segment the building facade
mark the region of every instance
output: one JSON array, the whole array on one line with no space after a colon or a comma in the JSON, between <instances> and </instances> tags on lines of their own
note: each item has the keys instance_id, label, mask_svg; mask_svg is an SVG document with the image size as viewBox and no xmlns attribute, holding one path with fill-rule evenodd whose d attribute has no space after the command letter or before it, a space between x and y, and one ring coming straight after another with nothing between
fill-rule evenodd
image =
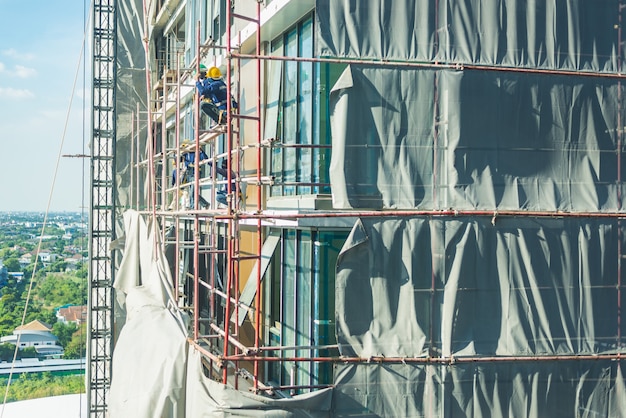
<instances>
[{"instance_id":1,"label":"building facade","mask_svg":"<svg viewBox=\"0 0 626 418\"><path fill-rule=\"evenodd\" d=\"M622 293L622 80L621 1L486 4L466 1L162 0L144 7L137 1L117 2L115 181L115 235L126 238L112 241L115 334L107 407L113 414L131 406L136 416L224 416L243 408L247 413L319 416L618 416L624 405ZM218 68L237 106L227 105L225 128L216 129L202 112L195 82L201 66ZM185 154L207 154L193 176L181 176ZM164 386L161 374L172 377Z\"/></svg>"}]
</instances>

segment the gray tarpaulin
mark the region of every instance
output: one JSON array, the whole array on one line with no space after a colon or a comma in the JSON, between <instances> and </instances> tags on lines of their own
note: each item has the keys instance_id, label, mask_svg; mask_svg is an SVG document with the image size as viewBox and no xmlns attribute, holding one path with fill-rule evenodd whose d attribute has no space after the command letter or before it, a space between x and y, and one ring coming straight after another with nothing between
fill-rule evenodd
<instances>
[{"instance_id":1,"label":"gray tarpaulin","mask_svg":"<svg viewBox=\"0 0 626 418\"><path fill-rule=\"evenodd\" d=\"M621 362L589 359L573 361L545 357L624 353L624 324L618 321L626 290L620 279L617 251L625 231L618 221L575 219L543 220L500 218L493 225L490 219L463 217L456 219L410 218L369 218L358 221L340 253L337 265L336 288L337 335L341 355L364 357L417 357L448 360L426 364L367 364L342 365L336 369L333 411L338 417L356 413L368 416L516 416L525 417L618 416L626 410L626 393ZM481 357L515 357L515 361L461 362L471 356L477 360Z\"/></svg>"},{"instance_id":2,"label":"gray tarpaulin","mask_svg":"<svg viewBox=\"0 0 626 418\"><path fill-rule=\"evenodd\" d=\"M615 72L624 67L624 44L619 44L617 28L624 11L619 0L540 0L495 0L487 2L480 0L316 0L317 30L317 55L326 56L447 63L498 65L505 67L518 67Z\"/></svg>"},{"instance_id":3,"label":"gray tarpaulin","mask_svg":"<svg viewBox=\"0 0 626 418\"><path fill-rule=\"evenodd\" d=\"M116 115L116 137L115 148L116 176L115 203L120 210L117 216L121 220L123 211L136 202L131 200L132 193L139 193L139 201L143 207L145 183L140 185L140 190L130 191L137 188L131 181L136 182L136 173L130 173L137 168L133 166L132 156L136 161L148 159L144 140L140 152L140 157L137 157L136 138L145 138L147 134L147 106L148 100L146 88L146 56L143 41L145 36L143 26L144 21L143 0L125 0L115 2L117 14L116 87L115 95ZM137 126L141 127L141 132L136 132ZM138 126L137 119L143 121ZM144 174L143 179L150 178ZM145 172L146 166L141 168ZM136 115L139 109L140 115Z\"/></svg>"},{"instance_id":4,"label":"gray tarpaulin","mask_svg":"<svg viewBox=\"0 0 626 418\"><path fill-rule=\"evenodd\" d=\"M336 388L333 395L333 416L344 417L521 417L527 418L582 417L623 417L626 406L623 363L604 360L585 360L587 361L529 362L468 363L449 366L402 364L382 364L338 365L336 373Z\"/></svg>"},{"instance_id":5,"label":"gray tarpaulin","mask_svg":"<svg viewBox=\"0 0 626 418\"><path fill-rule=\"evenodd\" d=\"M579 211L614 211L626 206L623 198L618 202L618 166L626 164L625 153L617 154L617 102L622 88L616 80L554 75L444 70L418 70L405 67L383 68L349 65L331 92L333 150L331 168L333 203L336 208L509 209Z\"/></svg>"},{"instance_id":6,"label":"gray tarpaulin","mask_svg":"<svg viewBox=\"0 0 626 418\"><path fill-rule=\"evenodd\" d=\"M455 356L479 355L486 356L501 355L518 356L595 354L624 352L625 325L618 322L624 289L618 268L617 249L624 231L617 221L576 219L542 220L499 218L493 226L489 218L465 218L449 220L426 218L363 219L357 222L338 258L336 286L337 333L341 353L350 356L416 357L430 355Z\"/></svg>"},{"instance_id":7,"label":"gray tarpaulin","mask_svg":"<svg viewBox=\"0 0 626 418\"><path fill-rule=\"evenodd\" d=\"M155 241L159 233L154 224L134 211L126 211L124 215L124 229L127 234L114 244L123 247L123 256L114 286L121 308L127 312L125 324L117 324L122 327L113 353L110 391L108 401L109 417L156 418L188 418L242 416L257 417L328 417L332 398L332 388L287 399L273 399L238 390L205 377L200 353L187 343L188 321L186 315L174 303L171 274L168 262Z\"/></svg>"},{"instance_id":8,"label":"gray tarpaulin","mask_svg":"<svg viewBox=\"0 0 626 418\"><path fill-rule=\"evenodd\" d=\"M272 399L240 391L205 377L202 372L201 355L196 351L190 348L188 373L189 379L189 385L187 395L187 416L191 418L230 417L320 418L330 416L330 410L333 392L330 388L307 394L299 395L289 399Z\"/></svg>"},{"instance_id":9,"label":"gray tarpaulin","mask_svg":"<svg viewBox=\"0 0 626 418\"><path fill-rule=\"evenodd\" d=\"M611 77L623 69L624 45L619 27L625 9L618 0L583 1L375 0L317 0L317 52L320 56L359 59L349 64L331 91L332 158L330 175L335 208L481 210L484 215L448 217L366 218L357 222L338 259L336 282L336 331L341 354L372 359L370 364L347 364L336 366L333 411L337 416L625 417L626 395L622 362L597 356L624 354L624 290L621 266L625 234L623 221L587 214L620 212L624 208L622 131L624 94L621 80ZM544 218L483 216L501 210L581 213L586 216ZM376 363L376 357L424 358L423 363Z\"/></svg>"},{"instance_id":10,"label":"gray tarpaulin","mask_svg":"<svg viewBox=\"0 0 626 418\"><path fill-rule=\"evenodd\" d=\"M185 417L185 393L187 344L186 337L187 327L185 318L173 304L170 270L163 254L155 253L155 230L136 211L127 211L124 215L125 236L123 257L114 286L120 306L126 311L126 322L121 330L113 352L110 393L108 406L111 417Z\"/></svg>"}]
</instances>

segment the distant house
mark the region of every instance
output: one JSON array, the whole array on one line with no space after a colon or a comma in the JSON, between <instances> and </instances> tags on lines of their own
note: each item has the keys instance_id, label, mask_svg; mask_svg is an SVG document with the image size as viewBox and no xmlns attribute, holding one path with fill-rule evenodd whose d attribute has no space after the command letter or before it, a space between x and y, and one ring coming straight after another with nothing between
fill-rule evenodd
<instances>
[{"instance_id":1,"label":"distant house","mask_svg":"<svg viewBox=\"0 0 626 418\"><path fill-rule=\"evenodd\" d=\"M17 282L21 282L22 281L24 277L24 273L22 272L8 272L8 276L11 277L13 277Z\"/></svg>"},{"instance_id":2,"label":"distant house","mask_svg":"<svg viewBox=\"0 0 626 418\"><path fill-rule=\"evenodd\" d=\"M9 343L15 345L19 345L20 350L27 347L34 347L38 355L47 358L59 358L64 352L63 347L59 345L57 337L52 334L51 329L48 325L42 322L35 320L23 326L18 327L14 330L12 335L6 336L0 338L0 343Z\"/></svg>"},{"instance_id":3,"label":"distant house","mask_svg":"<svg viewBox=\"0 0 626 418\"><path fill-rule=\"evenodd\" d=\"M31 264L32 260L33 257L31 253L25 253L27 254L23 254L18 260L19 263L21 268L24 268Z\"/></svg>"},{"instance_id":4,"label":"distant house","mask_svg":"<svg viewBox=\"0 0 626 418\"><path fill-rule=\"evenodd\" d=\"M76 253L78 254L75 254L70 257L64 259L64 260L68 265L72 265L76 266L86 260L85 259L82 254Z\"/></svg>"},{"instance_id":5,"label":"distant house","mask_svg":"<svg viewBox=\"0 0 626 418\"><path fill-rule=\"evenodd\" d=\"M73 322L79 325L86 321L87 315L87 307L84 305L78 306L74 305L70 305L59 308L56 314L58 321L65 323Z\"/></svg>"},{"instance_id":6,"label":"distant house","mask_svg":"<svg viewBox=\"0 0 626 418\"><path fill-rule=\"evenodd\" d=\"M57 257L57 254L55 254L47 252L40 252L39 254L39 258L42 262L45 268L46 267L47 267L56 261Z\"/></svg>"}]
</instances>

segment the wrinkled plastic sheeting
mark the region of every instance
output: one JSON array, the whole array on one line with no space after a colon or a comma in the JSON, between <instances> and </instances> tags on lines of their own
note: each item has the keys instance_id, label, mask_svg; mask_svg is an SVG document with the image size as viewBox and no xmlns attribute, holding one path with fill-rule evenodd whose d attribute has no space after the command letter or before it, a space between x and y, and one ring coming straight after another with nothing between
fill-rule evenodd
<instances>
[{"instance_id":1,"label":"wrinkled plastic sheeting","mask_svg":"<svg viewBox=\"0 0 626 418\"><path fill-rule=\"evenodd\" d=\"M368 363L335 365L333 412L336 416L449 416L529 417L620 416L626 409L623 363L619 361L588 359L571 360L574 356L624 353L624 323L620 308L623 304L625 291L618 264L618 247L623 246L624 229L619 220L581 219L474 218L440 219L432 218L359 219L339 255L336 273L336 329L340 355L374 359ZM377 358L424 358L424 363L377 363ZM496 356L510 356L508 360L486 361Z\"/></svg>"},{"instance_id":2,"label":"wrinkled plastic sheeting","mask_svg":"<svg viewBox=\"0 0 626 418\"><path fill-rule=\"evenodd\" d=\"M241 416L301 417L316 418L329 417L332 398L331 388L287 399L273 399L244 392L205 377L200 353L187 343L188 331L188 318L174 303L171 272L165 256L156 244L157 227L134 211L126 211L124 215L125 236L113 244L123 247L123 256L114 285L117 298L121 308L127 311L126 323L115 325L122 327L113 352L111 376L112 380L107 404L110 417L152 418L156 417L183 418Z\"/></svg>"},{"instance_id":3,"label":"wrinkled plastic sheeting","mask_svg":"<svg viewBox=\"0 0 626 418\"><path fill-rule=\"evenodd\" d=\"M126 310L126 324L117 324L122 327L113 352L111 376L112 376L108 405L111 417L185 417L186 364L187 346L187 319L173 304L170 269L164 255L158 252L155 243L155 227L134 211L126 211L124 215L125 234L123 256L114 285L115 292L121 307Z\"/></svg>"},{"instance_id":4,"label":"wrinkled plastic sheeting","mask_svg":"<svg viewBox=\"0 0 626 418\"><path fill-rule=\"evenodd\" d=\"M131 189L138 186L131 183L131 174L133 170L131 156L135 155L136 160L147 160L148 151L144 144L140 149L141 155L138 159L136 144L133 143L133 134L137 138L146 138L147 123L140 124L142 132L136 132L137 121L132 118L137 118L137 110L141 111L141 120L145 121L147 112L146 71L146 61L143 41L144 37L144 27L143 0L126 0L114 2L117 14L116 53L116 71L115 108L116 122L115 131L116 137L115 150L116 202L119 207L124 208L132 206ZM143 190L150 190L149 184L140 185L140 190L135 192L143 198Z\"/></svg>"},{"instance_id":5,"label":"wrinkled plastic sheeting","mask_svg":"<svg viewBox=\"0 0 626 418\"><path fill-rule=\"evenodd\" d=\"M197 418L222 417L264 417L317 418L330 417L330 410L333 392L332 387L286 399L273 399L241 391L214 381L204 376L202 370L201 355L191 346L189 352L189 384L187 400L187 416Z\"/></svg>"},{"instance_id":6,"label":"wrinkled plastic sheeting","mask_svg":"<svg viewBox=\"0 0 626 418\"><path fill-rule=\"evenodd\" d=\"M583 70L618 73L624 66L624 45L619 43L616 29L624 12L618 0L525 1L505 0L487 2L478 0L377 0L316 0L317 55L323 56L447 63L471 64L568 70Z\"/></svg>"},{"instance_id":7,"label":"wrinkled plastic sheeting","mask_svg":"<svg viewBox=\"0 0 626 418\"><path fill-rule=\"evenodd\" d=\"M481 356L523 356L599 354L624 353L626 330L621 311L626 291L618 264L618 246L624 247L624 226L617 220L582 219L462 218L454 219L419 218L361 219L356 224L341 250L336 267L336 330L340 353L346 356L372 357Z\"/></svg>"},{"instance_id":8,"label":"wrinkled plastic sheeting","mask_svg":"<svg viewBox=\"0 0 626 418\"><path fill-rule=\"evenodd\" d=\"M626 408L626 391L624 385L624 363L605 360L585 360L581 361L558 361L554 362L528 361L481 363L429 364L341 364L336 366L333 406L334 416L388 417L525 417L529 418L560 417L622 417Z\"/></svg>"},{"instance_id":9,"label":"wrinkled plastic sheeting","mask_svg":"<svg viewBox=\"0 0 626 418\"><path fill-rule=\"evenodd\" d=\"M330 170L334 208L463 209L557 211L617 211L626 206L624 188L617 169L626 164L625 153L618 153L617 126L620 94L623 89L617 80L574 76L422 69L405 67L383 68L372 66L348 66L331 91L332 156Z\"/></svg>"}]
</instances>

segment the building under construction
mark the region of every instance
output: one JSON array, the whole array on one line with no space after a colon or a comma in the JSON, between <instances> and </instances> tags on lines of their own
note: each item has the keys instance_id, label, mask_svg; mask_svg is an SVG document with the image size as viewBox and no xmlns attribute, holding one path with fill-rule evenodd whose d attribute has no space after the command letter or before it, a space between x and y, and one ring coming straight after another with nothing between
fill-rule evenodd
<instances>
[{"instance_id":1,"label":"building under construction","mask_svg":"<svg viewBox=\"0 0 626 418\"><path fill-rule=\"evenodd\" d=\"M91 181L89 407L91 416L130 417L299 416L314 417L626 417L626 388L621 357L625 351L622 268L626 224L624 206L624 67L626 52L621 27L626 5L622 0L499 0L95 0L93 6L93 121ZM201 109L195 81L201 66L218 69L238 107L228 101L225 127L216 129ZM180 175L180 161L187 152L206 153L192 180Z\"/></svg>"}]
</instances>

